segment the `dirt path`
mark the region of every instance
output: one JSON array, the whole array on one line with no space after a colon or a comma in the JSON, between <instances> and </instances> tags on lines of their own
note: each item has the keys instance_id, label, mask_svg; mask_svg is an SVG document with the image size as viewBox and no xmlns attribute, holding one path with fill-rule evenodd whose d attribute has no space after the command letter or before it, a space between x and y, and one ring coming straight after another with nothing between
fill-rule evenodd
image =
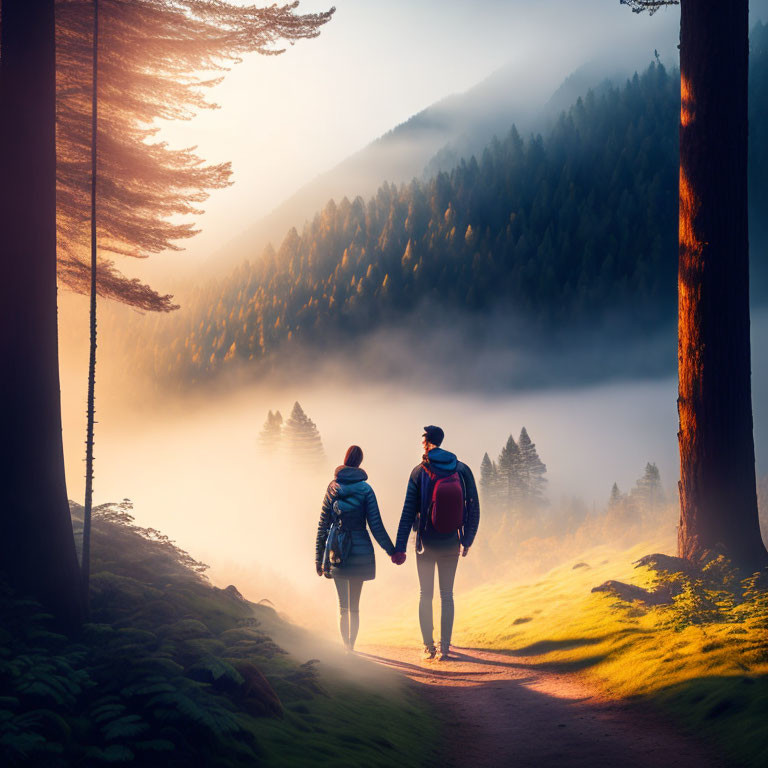
<instances>
[{"instance_id":1,"label":"dirt path","mask_svg":"<svg viewBox=\"0 0 768 768\"><path fill-rule=\"evenodd\" d=\"M443 662L421 662L416 648L367 646L359 649L361 657L401 672L421 687L428 700L445 711L452 738L443 755L435 755L435 765L486 768L513 766L520 768L721 768L727 764L716 759L709 748L683 735L660 718L638 707L606 699L570 674L537 668L524 658L496 652L459 648L452 649L454 660Z\"/></svg>"}]
</instances>

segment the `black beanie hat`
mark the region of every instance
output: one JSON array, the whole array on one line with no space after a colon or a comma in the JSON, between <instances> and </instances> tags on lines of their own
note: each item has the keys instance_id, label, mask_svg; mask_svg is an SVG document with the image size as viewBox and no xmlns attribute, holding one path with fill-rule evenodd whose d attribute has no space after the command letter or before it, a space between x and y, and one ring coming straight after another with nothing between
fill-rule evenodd
<instances>
[{"instance_id":1,"label":"black beanie hat","mask_svg":"<svg viewBox=\"0 0 768 768\"><path fill-rule=\"evenodd\" d=\"M431 425L424 427L424 432L423 436L427 438L427 442L439 447L442 443L444 439L444 431L438 426Z\"/></svg>"}]
</instances>

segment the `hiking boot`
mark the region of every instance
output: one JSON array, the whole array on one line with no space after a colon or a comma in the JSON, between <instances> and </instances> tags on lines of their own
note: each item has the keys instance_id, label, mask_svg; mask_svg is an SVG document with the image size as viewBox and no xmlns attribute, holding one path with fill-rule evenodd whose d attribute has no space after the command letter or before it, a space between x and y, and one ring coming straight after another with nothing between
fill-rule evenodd
<instances>
[{"instance_id":1,"label":"hiking boot","mask_svg":"<svg viewBox=\"0 0 768 768\"><path fill-rule=\"evenodd\" d=\"M449 645L440 643L440 652L436 659L439 661L445 661L449 660Z\"/></svg>"},{"instance_id":2,"label":"hiking boot","mask_svg":"<svg viewBox=\"0 0 768 768\"><path fill-rule=\"evenodd\" d=\"M433 660L437 654L437 650L434 644L429 644L424 647L424 650L422 656L422 660L426 661Z\"/></svg>"}]
</instances>

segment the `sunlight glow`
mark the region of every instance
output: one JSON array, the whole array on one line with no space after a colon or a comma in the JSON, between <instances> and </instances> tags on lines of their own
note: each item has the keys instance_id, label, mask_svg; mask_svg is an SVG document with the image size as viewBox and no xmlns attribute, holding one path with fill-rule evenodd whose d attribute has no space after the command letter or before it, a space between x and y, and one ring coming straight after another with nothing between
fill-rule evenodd
<instances>
[{"instance_id":1,"label":"sunlight glow","mask_svg":"<svg viewBox=\"0 0 768 768\"><path fill-rule=\"evenodd\" d=\"M680 120L683 127L689 126L695 117L695 113L693 109L695 102L690 83L687 77L681 74L681 115Z\"/></svg>"},{"instance_id":2,"label":"sunlight glow","mask_svg":"<svg viewBox=\"0 0 768 768\"><path fill-rule=\"evenodd\" d=\"M702 268L701 259L703 244L695 232L695 222L700 203L681 163L680 174L679 246L678 315L679 396L678 403L679 425L679 438L682 444L690 445L697 431L697 422L694 402L698 401L696 389L701 385L701 331L696 312L699 302L701 281L692 277Z\"/></svg>"}]
</instances>

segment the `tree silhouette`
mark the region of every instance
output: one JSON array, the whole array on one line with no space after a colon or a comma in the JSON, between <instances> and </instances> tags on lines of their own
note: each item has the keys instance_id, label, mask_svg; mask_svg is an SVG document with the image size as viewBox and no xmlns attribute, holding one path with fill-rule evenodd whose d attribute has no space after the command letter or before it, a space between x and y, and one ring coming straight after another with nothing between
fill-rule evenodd
<instances>
[{"instance_id":1,"label":"tree silhouette","mask_svg":"<svg viewBox=\"0 0 768 768\"><path fill-rule=\"evenodd\" d=\"M107 69L109 93L120 83L119 102L106 98L107 119L116 113L134 124L148 116L127 99L136 78L141 80L143 90L138 99L142 106L147 102L146 81L152 78L163 99L164 110L177 106L190 101L190 93L180 97L178 93L193 72L183 72L184 65L195 66L204 52L210 59L202 67L218 66L213 62L231 59L236 53L254 50L264 53L278 53L267 45L282 33L291 39L314 36L332 12L303 18L292 15L295 5L257 11L219 2L214 4L197 0L131 0L89 0L84 3L59 3L75 10L72 18L80 23L91 14L90 165L90 261L89 269L90 327L86 440L86 479L83 528L82 577L86 609L90 568L90 535L92 507L96 348L97 344L96 297L101 285L98 262L98 239L102 221L106 220L106 250L117 254L143 255L143 251L177 247L171 241L196 234L192 227L172 227L167 220L172 213L193 213L190 202L206 199L205 188L225 186L229 173L229 165L212 166L200 174L198 157L185 155L186 167L170 163L175 179L154 179L158 189L150 193L146 185L136 189L128 204L120 207L120 226L124 226L126 207L134 219L132 227L115 230L114 203L123 201L127 171L124 160L116 167L110 165L109 147L120 147L120 132L105 130L107 172L102 174L99 164L99 46L101 5L107 10L108 48ZM109 276L104 293L125 303L148 310L169 311L176 308L171 299L118 274L108 261L103 268ZM70 255L66 284L78 291L76 244L65 237L63 246ZM145 59L150 48L161 63L173 57L174 83L169 82L161 66L148 74ZM159 155L145 164L146 171L168 171L168 149L158 143ZM146 127L130 136L134 159L146 153ZM78 126L78 112L69 110L70 121L62 121L64 142L71 136L66 129ZM83 71L75 65L77 53L72 53L66 83L72 84L74 73ZM164 196L165 210L150 206L158 191ZM75 50L83 35L66 37ZM97 212L97 199L103 190L107 201ZM156 241L151 245L145 234L154 230ZM247 33L251 35L236 42L233 33ZM161 37L160 45L152 46L153 34ZM181 44L174 47L172 38L179 35ZM62 219L73 211L63 206ZM194 106L204 106L198 93ZM141 70L135 69L140 49ZM211 86L215 79L197 85ZM76 194L64 198L74 203ZM120 191L110 198L109 189Z\"/></svg>"},{"instance_id":2,"label":"tree silhouette","mask_svg":"<svg viewBox=\"0 0 768 768\"><path fill-rule=\"evenodd\" d=\"M312 420L307 416L297 400L294 405L290 416L285 423L283 433L286 449L291 459L296 461L300 464L311 465L318 465L324 460L325 456L321 438L316 426Z\"/></svg>"},{"instance_id":3,"label":"tree silhouette","mask_svg":"<svg viewBox=\"0 0 768 768\"><path fill-rule=\"evenodd\" d=\"M195 94L188 89L194 68L221 69L243 52L256 51L263 54L281 53L270 46L278 38L314 37L333 12L297 17L293 12L298 3L280 8L259 9L238 7L226 2L211 3L198 0L132 0L91 0L93 20L92 28L91 163L90 351L88 389L83 563L85 591L87 596L90 519L92 505L94 394L96 351L96 296L100 287L97 240L102 221L106 220L106 250L119 254L140 256L160 248L178 248L172 241L197 233L191 226L171 225L168 219L174 213L196 213L194 203L204 201L208 189L228 185L229 163L201 168L201 161L191 153L171 153L164 144L155 144L155 156L145 160L145 171L151 176L166 171L166 178L154 179L158 189L150 191L146 184L134 188L129 210L135 218L132 226L116 230L115 203L121 203L126 184L126 164L111 165L110 147L122 152L128 145L135 159L147 154L145 125L121 143L122 132L104 130L107 147L103 161L107 172L101 170L97 148L99 136L98 107L102 97L98 89L99 22L100 4L106 9L107 48L106 69L109 79L105 102L107 118L116 116L133 125L146 122L147 114L142 111L147 102L162 100L163 110L186 109L186 113L171 116L190 117L196 109L206 105L199 91L219 80L195 81ZM175 309L170 296L159 296L147 286L138 287L137 281L120 277L107 262L103 268L110 274L111 295L122 302L158 312ZM142 90L137 96L138 107L126 98L139 79ZM155 68L148 74L145 61L149 49L155 57ZM100 207L98 223L96 201L100 191L106 191L106 204ZM146 80L154 80L154 90L148 100ZM156 207L158 192L163 195L164 210ZM126 205L122 205L119 225L124 226ZM72 272L70 286L77 290L80 285ZM70 126L76 126L79 115L72 111ZM119 101L115 101L113 89L119 82ZM153 232L154 242L147 241L147 232ZM233 357L236 345L232 344L229 357ZM120 192L110 198L109 189ZM169 62L174 80L169 79Z\"/></svg>"},{"instance_id":4,"label":"tree silhouette","mask_svg":"<svg viewBox=\"0 0 768 768\"><path fill-rule=\"evenodd\" d=\"M656 510L665 503L664 494L659 471L655 463L647 463L643 476L638 479L632 493L644 510L652 512Z\"/></svg>"},{"instance_id":5,"label":"tree silhouette","mask_svg":"<svg viewBox=\"0 0 768 768\"><path fill-rule=\"evenodd\" d=\"M635 13L648 12L651 16L662 7L670 5L679 5L680 0L620 0L620 3L629 6Z\"/></svg>"},{"instance_id":6,"label":"tree silhouette","mask_svg":"<svg viewBox=\"0 0 768 768\"><path fill-rule=\"evenodd\" d=\"M279 447L281 441L283 420L280 410L274 413L270 410L267 415L267 419L259 435L259 446L265 451L269 453L274 453Z\"/></svg>"},{"instance_id":7,"label":"tree silhouette","mask_svg":"<svg viewBox=\"0 0 768 768\"><path fill-rule=\"evenodd\" d=\"M180 248L178 243L195 235L199 230L179 217L197 214L209 191L230 185L230 163L208 165L191 149L174 149L154 138L158 119L191 119L199 110L217 108L205 98L205 91L220 81L223 73L246 53L280 55L279 41L316 37L335 11L312 14L297 14L298 2L263 8L239 5L223 0L99 0L101 86L99 90L98 152L98 293L144 310L165 312L175 308L170 296L162 296L138 280L125 278L115 267L113 257L142 257ZM90 178L93 0L57 0L57 71L59 280L75 292L89 293L90 265L87 258L91 192Z\"/></svg>"},{"instance_id":8,"label":"tree silhouette","mask_svg":"<svg viewBox=\"0 0 768 768\"><path fill-rule=\"evenodd\" d=\"M87 388L86 431L86 465L82 549L81 556L81 577L84 612L89 615L90 550L92 515L95 406L95 380L97 337L98 248L97 229L98 151L98 136L99 0L93 0L92 57L91 118L91 177L90 264L89 307L89 358Z\"/></svg>"},{"instance_id":9,"label":"tree silhouette","mask_svg":"<svg viewBox=\"0 0 768 768\"><path fill-rule=\"evenodd\" d=\"M518 512L524 497L524 490L520 470L521 457L519 448L511 434L506 443L502 448L497 461L497 465L500 497L505 505Z\"/></svg>"},{"instance_id":10,"label":"tree silhouette","mask_svg":"<svg viewBox=\"0 0 768 768\"><path fill-rule=\"evenodd\" d=\"M80 621L79 571L67 498L62 444L57 329L56 272L55 33L53 0L3 0L0 9L0 260L0 347L3 351L0 393L4 409L0 458L3 474L2 536L0 540L0 574L17 591L37 597L68 628Z\"/></svg>"},{"instance_id":11,"label":"tree silhouette","mask_svg":"<svg viewBox=\"0 0 768 768\"><path fill-rule=\"evenodd\" d=\"M619 488L616 482L614 482L611 491L608 504L609 510L617 507L621 504L624 497Z\"/></svg>"},{"instance_id":12,"label":"tree silhouette","mask_svg":"<svg viewBox=\"0 0 768 768\"><path fill-rule=\"evenodd\" d=\"M490 458L487 452L483 456L481 464L480 483L480 488L483 494L483 499L484 503L489 505L493 504L496 500L498 481L498 471L496 465Z\"/></svg>"},{"instance_id":13,"label":"tree silhouette","mask_svg":"<svg viewBox=\"0 0 768 768\"><path fill-rule=\"evenodd\" d=\"M678 314L680 493L679 555L694 562L711 552L724 552L738 565L752 571L768 564L768 553L761 537L757 505L751 393L747 163L748 137L748 85L749 57L748 0L681 0L680 68L681 73ZM637 12L675 3L646 0L621 0Z\"/></svg>"},{"instance_id":14,"label":"tree silhouette","mask_svg":"<svg viewBox=\"0 0 768 768\"><path fill-rule=\"evenodd\" d=\"M196 212L208 189L228 183L229 165L204 167L191 150L171 151L164 143L150 142L155 118L187 118L207 105L200 90L215 83L193 73L223 68L247 50L274 55L276 40L315 37L334 11L302 16L295 13L298 3L263 9L235 6L221 0L102 0L65 0L22 3L7 0L0 7L2 87L2 156L0 163L3 210L0 227L7 244L2 256L24 262L24 267L8 269L5 284L11 286L12 299L3 303L3 333L15 338L7 348L13 373L4 380L8 403L19 404L6 436L15 453L4 466L17 469L8 507L20 522L7 530L13 557L1 559L13 585L37 595L65 620L76 623L79 613L79 590L71 581L73 558L75 583L78 575L69 515L60 512L66 500L61 434L56 327L56 228L59 236L58 282L91 295L91 354L89 362L87 497L92 487L93 391L95 364L95 292L143 309L166 311L173 309L170 296L161 296L138 280L124 279L109 260L98 261L97 237L108 254L141 256L175 246L174 241L195 234L191 225L171 223L173 215ZM109 21L104 71L109 89L97 92L95 14L98 7ZM23 145L38 155L20 152L28 168L11 155ZM90 231L90 259L85 259L87 235ZM61 575L51 578L49 570L58 566ZM104 106L100 120L96 120L96 105ZM87 586L88 551L83 565ZM35 490L25 499L25 485ZM21 94L27 79L30 93ZM46 449L34 451L36 440Z\"/></svg>"},{"instance_id":15,"label":"tree silhouette","mask_svg":"<svg viewBox=\"0 0 768 768\"><path fill-rule=\"evenodd\" d=\"M548 481L544 476L546 472L546 466L541 460L534 444L531 440L525 427L522 427L518 441L519 455L519 473L525 504L530 508L537 508L545 505L544 491Z\"/></svg>"}]
</instances>

